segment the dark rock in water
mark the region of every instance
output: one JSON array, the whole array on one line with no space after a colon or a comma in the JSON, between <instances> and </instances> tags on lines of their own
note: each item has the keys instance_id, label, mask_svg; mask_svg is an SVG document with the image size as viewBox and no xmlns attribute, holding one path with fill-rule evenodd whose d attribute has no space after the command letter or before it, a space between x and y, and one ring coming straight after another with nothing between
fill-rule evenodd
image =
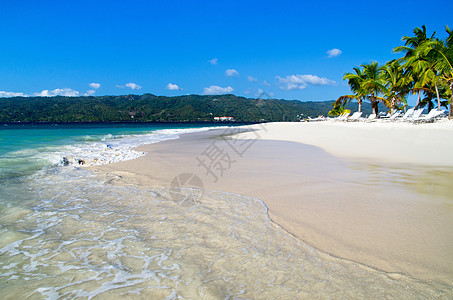
<instances>
[{"instance_id":1,"label":"dark rock in water","mask_svg":"<svg viewBox=\"0 0 453 300\"><path fill-rule=\"evenodd\" d=\"M80 165L84 165L85 163L86 162L82 159L78 159L78 164Z\"/></svg>"},{"instance_id":2,"label":"dark rock in water","mask_svg":"<svg viewBox=\"0 0 453 300\"><path fill-rule=\"evenodd\" d=\"M70 160L66 157L63 157L62 162L63 166L67 166L71 164Z\"/></svg>"}]
</instances>

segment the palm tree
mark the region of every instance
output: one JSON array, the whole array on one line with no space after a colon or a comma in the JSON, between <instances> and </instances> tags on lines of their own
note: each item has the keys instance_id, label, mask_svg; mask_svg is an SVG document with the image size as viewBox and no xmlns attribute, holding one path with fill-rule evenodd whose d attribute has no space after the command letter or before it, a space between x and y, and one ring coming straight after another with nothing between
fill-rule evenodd
<instances>
[{"instance_id":1,"label":"palm tree","mask_svg":"<svg viewBox=\"0 0 453 300\"><path fill-rule=\"evenodd\" d=\"M401 60L405 60L414 54L415 49L423 43L424 41L433 39L435 35L436 32L433 33L430 38L427 37L427 33L426 26L422 24L422 28L418 28L418 27L413 30L413 32L415 36L414 37L404 36L403 35L402 41L404 41L406 45L402 46L398 46L392 50L397 53L401 52L405 53L405 56Z\"/></svg>"},{"instance_id":2,"label":"palm tree","mask_svg":"<svg viewBox=\"0 0 453 300\"><path fill-rule=\"evenodd\" d=\"M377 62L372 62L369 64L362 65L359 67L354 67L353 69L355 73L346 73L343 79L348 81L351 91L355 94L351 95L347 95L339 97L334 104L334 107L330 113L335 114L342 110L347 103L356 98L359 106L358 111L361 112L362 101L368 98L370 102L374 114L378 115L378 104L381 100L388 107L390 102L386 99L378 96L378 94L387 92L383 75L383 68L379 67Z\"/></svg>"},{"instance_id":3,"label":"palm tree","mask_svg":"<svg viewBox=\"0 0 453 300\"><path fill-rule=\"evenodd\" d=\"M347 80L351 90L354 94L355 95L346 95L341 97L337 99L337 101L344 102L348 102L353 99L356 99L358 104L358 112L361 112L361 107L366 95L363 93L362 86L361 86L364 80L365 80L365 76L362 71L359 67L354 67L355 74L353 73L346 73L343 78L343 80Z\"/></svg>"},{"instance_id":4,"label":"palm tree","mask_svg":"<svg viewBox=\"0 0 453 300\"><path fill-rule=\"evenodd\" d=\"M434 52L430 51L426 52L424 46L428 41L423 43L414 51L414 55L408 58L405 65L409 67L412 73L416 74L417 79L414 85L414 89L425 92L425 94L434 93L436 94L437 98L438 109L440 110L440 98L439 89L440 75L435 66L437 59Z\"/></svg>"},{"instance_id":5,"label":"palm tree","mask_svg":"<svg viewBox=\"0 0 453 300\"><path fill-rule=\"evenodd\" d=\"M385 86L385 81L383 75L383 68L379 66L377 62L372 62L368 64L362 65L363 69L364 80L360 84L361 93L368 96L374 114L378 115L378 105L379 101L383 102L386 106L390 106L388 102L385 98L379 97L378 94L387 92L387 88Z\"/></svg>"},{"instance_id":6,"label":"palm tree","mask_svg":"<svg viewBox=\"0 0 453 300\"><path fill-rule=\"evenodd\" d=\"M412 82L412 78L408 72L401 66L398 60L394 60L387 62L383 69L383 74L386 84L387 92L385 95L386 100L391 103L390 107L392 111L402 102L405 104L407 104L405 97L409 92L411 87Z\"/></svg>"},{"instance_id":7,"label":"palm tree","mask_svg":"<svg viewBox=\"0 0 453 300\"><path fill-rule=\"evenodd\" d=\"M345 73L343 80L347 80L351 90L354 94L352 95L346 95L339 97L333 105L333 109L329 113L329 115L338 115L345 111L345 105L352 100L357 100L358 106L358 112L361 112L361 107L365 96L362 92L361 88L361 84L364 79L364 75L362 71L359 67L354 67L353 69L355 73Z\"/></svg>"},{"instance_id":8,"label":"palm tree","mask_svg":"<svg viewBox=\"0 0 453 300\"><path fill-rule=\"evenodd\" d=\"M453 31L446 25L446 30L449 35L445 41L434 39L428 41L422 44L419 48L420 54L432 57L433 61L433 69L437 72L438 76L435 78L439 82L443 82L449 87L451 96L450 103L449 117L453 119L453 50Z\"/></svg>"},{"instance_id":9,"label":"palm tree","mask_svg":"<svg viewBox=\"0 0 453 300\"><path fill-rule=\"evenodd\" d=\"M428 37L426 28L425 24L421 26L423 27L419 28L418 27L413 30L414 35L413 37L405 36L401 39L405 42L405 45L394 48L393 51L398 53L401 52L405 53L405 56L400 59L400 61L406 61L414 56L417 48L423 43L434 38L435 32L429 37ZM406 68L409 72L413 78L416 83L419 79L419 74L413 70L411 65L406 64ZM421 96L422 89L418 85L414 85L412 90L414 93L418 93L417 106L419 105Z\"/></svg>"}]
</instances>

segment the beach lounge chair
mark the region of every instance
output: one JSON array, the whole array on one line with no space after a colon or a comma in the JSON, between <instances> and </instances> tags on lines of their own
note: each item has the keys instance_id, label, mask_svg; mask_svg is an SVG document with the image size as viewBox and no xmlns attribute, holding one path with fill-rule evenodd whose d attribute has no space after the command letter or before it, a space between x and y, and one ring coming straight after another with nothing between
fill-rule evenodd
<instances>
[{"instance_id":1,"label":"beach lounge chair","mask_svg":"<svg viewBox=\"0 0 453 300\"><path fill-rule=\"evenodd\" d=\"M376 116L376 114L370 114L366 120L367 122L371 122L376 121L377 114Z\"/></svg>"},{"instance_id":2,"label":"beach lounge chair","mask_svg":"<svg viewBox=\"0 0 453 300\"><path fill-rule=\"evenodd\" d=\"M396 112L392 115L391 115L389 119L392 120L394 120L400 117L401 115L401 113L402 112L398 111Z\"/></svg>"},{"instance_id":3,"label":"beach lounge chair","mask_svg":"<svg viewBox=\"0 0 453 300\"><path fill-rule=\"evenodd\" d=\"M319 121L326 121L327 119L323 116L319 116L315 118L308 117L308 121L310 122Z\"/></svg>"},{"instance_id":4,"label":"beach lounge chair","mask_svg":"<svg viewBox=\"0 0 453 300\"><path fill-rule=\"evenodd\" d=\"M393 114L389 111L387 112L380 112L378 115L380 120L381 119L387 119Z\"/></svg>"},{"instance_id":5,"label":"beach lounge chair","mask_svg":"<svg viewBox=\"0 0 453 300\"><path fill-rule=\"evenodd\" d=\"M362 112L355 112L351 117L346 120L349 121L359 121L360 118L362 114Z\"/></svg>"},{"instance_id":6,"label":"beach lounge chair","mask_svg":"<svg viewBox=\"0 0 453 300\"><path fill-rule=\"evenodd\" d=\"M334 119L334 120L339 121L345 121L348 117L350 114L351 113L347 112L340 115L340 116Z\"/></svg>"},{"instance_id":7,"label":"beach lounge chair","mask_svg":"<svg viewBox=\"0 0 453 300\"><path fill-rule=\"evenodd\" d=\"M330 119L334 121L337 121L345 114L343 113L338 116L333 118Z\"/></svg>"},{"instance_id":8,"label":"beach lounge chair","mask_svg":"<svg viewBox=\"0 0 453 300\"><path fill-rule=\"evenodd\" d=\"M394 113L387 119L391 120L394 120L401 116L401 112L399 111L398 111Z\"/></svg>"},{"instance_id":9,"label":"beach lounge chair","mask_svg":"<svg viewBox=\"0 0 453 300\"><path fill-rule=\"evenodd\" d=\"M402 117L401 120L404 120L402 121L406 120L412 116L415 110L414 108L409 108L411 109L408 109Z\"/></svg>"},{"instance_id":10,"label":"beach lounge chair","mask_svg":"<svg viewBox=\"0 0 453 300\"><path fill-rule=\"evenodd\" d=\"M350 114L350 112L346 112L348 113L344 113L341 119L341 121L343 121L347 120Z\"/></svg>"},{"instance_id":11,"label":"beach lounge chair","mask_svg":"<svg viewBox=\"0 0 453 300\"><path fill-rule=\"evenodd\" d=\"M432 109L426 116L422 116L418 118L413 120L413 122L417 123L421 123L434 122L435 120L444 116L444 111L439 110L436 108L437 109Z\"/></svg>"},{"instance_id":12,"label":"beach lounge chair","mask_svg":"<svg viewBox=\"0 0 453 300\"><path fill-rule=\"evenodd\" d=\"M405 119L405 121L407 121L411 122L417 120L421 115L424 110L425 109L421 108L416 110L415 110L411 116Z\"/></svg>"}]
</instances>

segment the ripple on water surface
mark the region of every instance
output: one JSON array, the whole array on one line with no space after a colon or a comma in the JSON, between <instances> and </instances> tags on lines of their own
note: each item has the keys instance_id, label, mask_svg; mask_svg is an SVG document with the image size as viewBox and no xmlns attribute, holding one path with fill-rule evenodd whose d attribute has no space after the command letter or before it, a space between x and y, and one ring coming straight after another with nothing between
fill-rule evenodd
<instances>
[{"instance_id":1,"label":"ripple on water surface","mask_svg":"<svg viewBox=\"0 0 453 300\"><path fill-rule=\"evenodd\" d=\"M166 189L145 189L105 184L110 179L80 169L59 168L54 172L34 176L19 184L1 188L2 198L15 200L0 202L0 292L4 297L63 298L106 298L126 296L141 298L203 298L207 299L237 297L242 298L356 297L429 298L448 298L453 296L452 286L421 282L402 276L393 276L342 260L331 258L297 240L269 220L265 206L262 202L232 194L209 191L198 201L173 202Z\"/></svg>"}]
</instances>

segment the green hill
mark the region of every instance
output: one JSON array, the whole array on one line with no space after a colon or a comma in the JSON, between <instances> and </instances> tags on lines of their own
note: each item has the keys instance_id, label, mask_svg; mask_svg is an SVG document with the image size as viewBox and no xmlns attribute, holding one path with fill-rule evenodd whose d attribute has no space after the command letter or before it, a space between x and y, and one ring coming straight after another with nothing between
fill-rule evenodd
<instances>
[{"instance_id":1,"label":"green hill","mask_svg":"<svg viewBox=\"0 0 453 300\"><path fill-rule=\"evenodd\" d=\"M309 101L266 99L255 99L240 97L231 94L211 96L199 95L189 95L172 97L158 96L150 94L139 95L84 97L26 97L0 98L0 122L122 122L126 121L145 122L194 122L213 121L215 116L229 116L234 117L236 121L243 122L276 121L298 121L302 117L325 115L332 107L333 100L321 102ZM356 104L350 104L348 108L357 110Z\"/></svg>"}]
</instances>

